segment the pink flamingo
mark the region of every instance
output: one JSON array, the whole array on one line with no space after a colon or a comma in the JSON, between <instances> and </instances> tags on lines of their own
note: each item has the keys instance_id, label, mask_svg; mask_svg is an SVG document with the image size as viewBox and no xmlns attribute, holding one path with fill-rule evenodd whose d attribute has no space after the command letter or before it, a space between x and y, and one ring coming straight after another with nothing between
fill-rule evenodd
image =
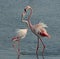
<instances>
[{"instance_id":1,"label":"pink flamingo","mask_svg":"<svg viewBox=\"0 0 60 59\"><path fill-rule=\"evenodd\" d=\"M39 43L39 39L41 41L43 46L42 55L43 59L44 59L44 54L43 56L44 52L45 46L41 38L42 37L46 37L50 38L51 37L47 32L45 28L46 26L47 28L47 25L43 23L39 23L35 25L32 25L30 19L30 18L32 14L32 8L30 6L26 6L24 9L24 13L25 11L27 14L28 9L30 11L30 15L29 15L27 20L28 20L29 27L33 33L37 36L37 41L38 39L36 51L37 59L38 59L38 53Z\"/></svg>"},{"instance_id":2,"label":"pink flamingo","mask_svg":"<svg viewBox=\"0 0 60 59\"><path fill-rule=\"evenodd\" d=\"M17 59L19 59L20 55L20 39L21 39L25 38L28 30L28 28L23 28L25 29L17 29L16 33L18 34L14 37L12 39L13 42L17 42L18 43L18 47L17 51L18 57ZM24 20L23 17L25 16L25 12L23 12L21 20L22 20L22 22L27 24L28 26L28 21ZM16 49L16 44L13 44L13 48Z\"/></svg>"}]
</instances>

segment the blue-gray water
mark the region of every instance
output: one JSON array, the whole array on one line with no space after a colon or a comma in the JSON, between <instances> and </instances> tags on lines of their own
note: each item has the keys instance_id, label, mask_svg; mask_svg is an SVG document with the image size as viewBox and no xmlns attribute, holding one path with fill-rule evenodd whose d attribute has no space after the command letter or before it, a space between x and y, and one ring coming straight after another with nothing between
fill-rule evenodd
<instances>
[{"instance_id":1,"label":"blue-gray water","mask_svg":"<svg viewBox=\"0 0 60 59\"><path fill-rule=\"evenodd\" d=\"M5 55L10 56L8 55L13 56L14 56L15 52L12 46L11 38L16 35L15 30L21 28L25 28L24 24L21 23L21 13L22 13L25 6L30 5L33 9L33 13L31 18L31 22L34 24L35 24L41 21L42 22L46 23L48 26L47 30L50 35L51 35L51 39L43 38L42 39L44 43L46 46L45 52L44 55L51 55L56 56L60 55L60 0L0 0L0 58L2 59L4 58L1 58L1 54L2 56ZM28 33L25 39L21 40L20 44L21 48L21 54L28 55L35 55L35 51L37 42L37 39L35 35L33 34L32 33L29 29L28 32ZM42 44L40 44L39 53L40 56L41 54L42 48Z\"/></svg>"}]
</instances>

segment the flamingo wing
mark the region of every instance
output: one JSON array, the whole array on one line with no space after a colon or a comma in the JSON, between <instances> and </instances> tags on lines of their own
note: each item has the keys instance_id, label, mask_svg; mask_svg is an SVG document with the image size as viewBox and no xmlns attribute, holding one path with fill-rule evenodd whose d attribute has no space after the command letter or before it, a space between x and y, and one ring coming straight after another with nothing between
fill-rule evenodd
<instances>
[{"instance_id":1,"label":"flamingo wing","mask_svg":"<svg viewBox=\"0 0 60 59\"><path fill-rule=\"evenodd\" d=\"M37 23L40 24L38 25L46 28L48 27L47 24L41 22Z\"/></svg>"},{"instance_id":2,"label":"flamingo wing","mask_svg":"<svg viewBox=\"0 0 60 59\"><path fill-rule=\"evenodd\" d=\"M16 35L22 39L26 36L27 32L28 29L17 29L16 33L18 34Z\"/></svg>"},{"instance_id":3,"label":"flamingo wing","mask_svg":"<svg viewBox=\"0 0 60 59\"><path fill-rule=\"evenodd\" d=\"M35 30L36 32L40 32L45 31L46 33L46 29L45 28L49 27L45 24L41 22L37 23L39 24L34 25Z\"/></svg>"}]
</instances>

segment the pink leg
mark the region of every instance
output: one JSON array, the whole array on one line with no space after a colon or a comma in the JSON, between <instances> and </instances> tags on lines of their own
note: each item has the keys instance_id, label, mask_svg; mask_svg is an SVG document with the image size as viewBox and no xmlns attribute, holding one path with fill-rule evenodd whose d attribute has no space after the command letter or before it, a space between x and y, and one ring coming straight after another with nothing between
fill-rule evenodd
<instances>
[{"instance_id":1,"label":"pink leg","mask_svg":"<svg viewBox=\"0 0 60 59\"><path fill-rule=\"evenodd\" d=\"M19 45L20 41L19 39L18 44L18 50L17 51L18 55L17 59L21 58L20 57L20 43Z\"/></svg>"},{"instance_id":2,"label":"pink leg","mask_svg":"<svg viewBox=\"0 0 60 59\"><path fill-rule=\"evenodd\" d=\"M12 43L13 41L16 42L17 38L18 37L13 37L12 39ZM12 44L13 48L16 49L16 44Z\"/></svg>"},{"instance_id":3,"label":"pink leg","mask_svg":"<svg viewBox=\"0 0 60 59\"><path fill-rule=\"evenodd\" d=\"M14 37L13 36L12 41L17 42L18 41L18 37ZM14 49L16 46L15 44L12 45Z\"/></svg>"},{"instance_id":4,"label":"pink leg","mask_svg":"<svg viewBox=\"0 0 60 59\"><path fill-rule=\"evenodd\" d=\"M12 41L18 42L18 46L17 51L18 56L17 59L21 58L20 57L20 38L18 37L14 37L13 36ZM16 46L14 43L13 46L14 50Z\"/></svg>"},{"instance_id":5,"label":"pink leg","mask_svg":"<svg viewBox=\"0 0 60 59\"><path fill-rule=\"evenodd\" d=\"M17 59L21 58L20 57L20 49L18 49L18 55Z\"/></svg>"},{"instance_id":6,"label":"pink leg","mask_svg":"<svg viewBox=\"0 0 60 59\"><path fill-rule=\"evenodd\" d=\"M42 55L43 59L44 59L44 54L45 46L42 40L41 39L40 37L40 41L42 42L43 46Z\"/></svg>"},{"instance_id":7,"label":"pink leg","mask_svg":"<svg viewBox=\"0 0 60 59\"><path fill-rule=\"evenodd\" d=\"M13 36L12 41L19 41L19 37L14 37Z\"/></svg>"},{"instance_id":8,"label":"pink leg","mask_svg":"<svg viewBox=\"0 0 60 59\"><path fill-rule=\"evenodd\" d=\"M37 59L40 59L38 58L38 54L39 42L39 38L37 44L36 53Z\"/></svg>"}]
</instances>

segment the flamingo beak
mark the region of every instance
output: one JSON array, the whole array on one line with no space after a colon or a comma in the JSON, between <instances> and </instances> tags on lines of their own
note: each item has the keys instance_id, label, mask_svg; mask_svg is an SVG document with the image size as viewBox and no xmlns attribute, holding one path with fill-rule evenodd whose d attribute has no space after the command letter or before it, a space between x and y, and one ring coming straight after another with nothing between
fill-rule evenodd
<instances>
[{"instance_id":1,"label":"flamingo beak","mask_svg":"<svg viewBox=\"0 0 60 59\"><path fill-rule=\"evenodd\" d=\"M24 11L27 12L25 7Z\"/></svg>"}]
</instances>

